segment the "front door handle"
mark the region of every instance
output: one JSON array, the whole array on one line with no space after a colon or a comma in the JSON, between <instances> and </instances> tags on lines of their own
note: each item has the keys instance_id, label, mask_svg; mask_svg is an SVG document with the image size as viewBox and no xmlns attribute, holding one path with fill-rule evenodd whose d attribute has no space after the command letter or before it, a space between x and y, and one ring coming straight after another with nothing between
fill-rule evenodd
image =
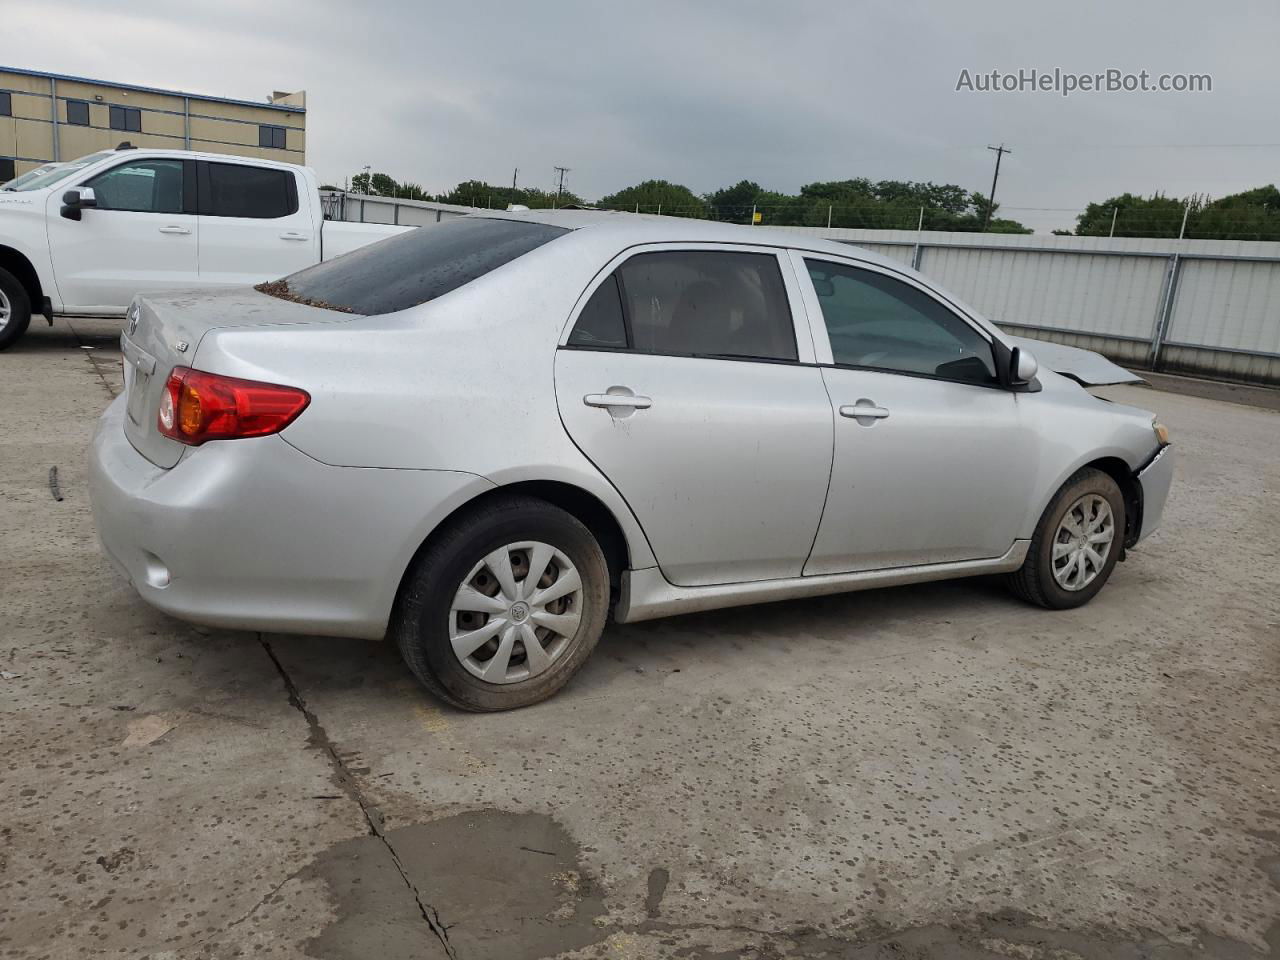
<instances>
[{"instance_id":1,"label":"front door handle","mask_svg":"<svg viewBox=\"0 0 1280 960\"><path fill-rule=\"evenodd\" d=\"M190 235L190 229L176 225L167 225L159 228L159 232L163 234L180 235Z\"/></svg>"},{"instance_id":2,"label":"front door handle","mask_svg":"<svg viewBox=\"0 0 1280 960\"><path fill-rule=\"evenodd\" d=\"M309 237L302 233L290 231L290 232L281 233L280 238L288 241L305 241L309 239Z\"/></svg>"},{"instance_id":3,"label":"front door handle","mask_svg":"<svg viewBox=\"0 0 1280 960\"><path fill-rule=\"evenodd\" d=\"M603 394L593 394L584 396L583 401L587 406L606 408L648 409L652 404L651 398L643 396L631 395Z\"/></svg>"},{"instance_id":4,"label":"front door handle","mask_svg":"<svg viewBox=\"0 0 1280 960\"><path fill-rule=\"evenodd\" d=\"M889 418L890 414L889 410L876 405L873 401L864 398L851 405L843 405L838 409L841 416L854 419L863 425L869 425L872 421Z\"/></svg>"}]
</instances>

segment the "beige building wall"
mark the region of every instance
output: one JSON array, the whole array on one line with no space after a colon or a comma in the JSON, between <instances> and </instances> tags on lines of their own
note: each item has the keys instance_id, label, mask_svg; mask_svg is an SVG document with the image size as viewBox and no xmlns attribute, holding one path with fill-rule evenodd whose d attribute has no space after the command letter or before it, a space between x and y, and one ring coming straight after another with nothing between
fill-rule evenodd
<instances>
[{"instance_id":1,"label":"beige building wall","mask_svg":"<svg viewBox=\"0 0 1280 960\"><path fill-rule=\"evenodd\" d=\"M67 160L112 147L126 140L139 147L185 149L305 163L305 93L273 93L269 102L257 103L88 80L0 66L0 111L7 92L12 115L0 115L0 180L10 160L16 176L49 161ZM111 128L111 106L137 110L141 131ZM265 126L284 128L284 149L260 146L260 129ZM88 103L89 125L71 124L68 109L71 102Z\"/></svg>"}]
</instances>

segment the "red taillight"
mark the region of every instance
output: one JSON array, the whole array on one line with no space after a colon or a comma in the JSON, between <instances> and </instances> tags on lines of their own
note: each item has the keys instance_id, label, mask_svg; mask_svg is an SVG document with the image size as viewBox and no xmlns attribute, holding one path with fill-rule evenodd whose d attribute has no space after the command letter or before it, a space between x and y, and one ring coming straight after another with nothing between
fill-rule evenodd
<instances>
[{"instance_id":1,"label":"red taillight","mask_svg":"<svg viewBox=\"0 0 1280 960\"><path fill-rule=\"evenodd\" d=\"M159 431L164 435L189 445L198 445L210 440L254 437L275 433L283 429L305 409L310 400L310 395L301 389L217 375L181 366L174 368L166 382L158 416Z\"/></svg>"}]
</instances>

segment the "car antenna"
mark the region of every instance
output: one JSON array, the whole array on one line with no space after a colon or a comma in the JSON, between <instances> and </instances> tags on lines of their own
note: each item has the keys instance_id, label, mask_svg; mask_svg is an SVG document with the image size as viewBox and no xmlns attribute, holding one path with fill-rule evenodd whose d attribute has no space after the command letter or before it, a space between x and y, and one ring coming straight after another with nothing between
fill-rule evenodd
<instances>
[{"instance_id":1,"label":"car antenna","mask_svg":"<svg viewBox=\"0 0 1280 960\"><path fill-rule=\"evenodd\" d=\"M116 151L120 151L138 149L132 143L126 140L120 143L115 149Z\"/></svg>"}]
</instances>

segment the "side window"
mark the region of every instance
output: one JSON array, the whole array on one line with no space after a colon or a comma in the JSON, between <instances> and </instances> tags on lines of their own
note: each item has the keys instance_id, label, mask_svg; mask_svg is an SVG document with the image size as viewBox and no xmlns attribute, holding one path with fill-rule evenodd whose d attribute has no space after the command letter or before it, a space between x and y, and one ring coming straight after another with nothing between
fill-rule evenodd
<instances>
[{"instance_id":1,"label":"side window","mask_svg":"<svg viewBox=\"0 0 1280 960\"><path fill-rule=\"evenodd\" d=\"M89 180L85 185L94 188L98 209L105 210L174 214L183 213L183 164L181 160L155 159L125 164L111 169Z\"/></svg>"},{"instance_id":2,"label":"side window","mask_svg":"<svg viewBox=\"0 0 1280 960\"><path fill-rule=\"evenodd\" d=\"M0 157L0 185L15 178L15 160L11 158Z\"/></svg>"},{"instance_id":3,"label":"side window","mask_svg":"<svg viewBox=\"0 0 1280 960\"><path fill-rule=\"evenodd\" d=\"M610 275L593 294L581 313L567 342L570 346L612 348L619 349L628 347L627 335L616 274Z\"/></svg>"},{"instance_id":4,"label":"side window","mask_svg":"<svg viewBox=\"0 0 1280 960\"><path fill-rule=\"evenodd\" d=\"M201 197L200 207L202 215L252 219L275 219L288 216L298 211L298 198L294 174L290 171L245 165L210 162L207 166L208 197Z\"/></svg>"},{"instance_id":5,"label":"side window","mask_svg":"<svg viewBox=\"0 0 1280 960\"><path fill-rule=\"evenodd\" d=\"M913 286L880 273L825 261L809 259L805 260L816 291L837 364L941 377L961 381L986 384L997 382L991 345L956 313Z\"/></svg>"},{"instance_id":6,"label":"side window","mask_svg":"<svg viewBox=\"0 0 1280 960\"><path fill-rule=\"evenodd\" d=\"M66 122L70 125L90 126L89 105L86 101L67 100L66 105L66 112L67 118Z\"/></svg>"},{"instance_id":7,"label":"side window","mask_svg":"<svg viewBox=\"0 0 1280 960\"><path fill-rule=\"evenodd\" d=\"M778 360L797 360L793 322L777 259L768 254L709 251L675 251L637 254L617 269L632 348L639 352Z\"/></svg>"}]
</instances>

